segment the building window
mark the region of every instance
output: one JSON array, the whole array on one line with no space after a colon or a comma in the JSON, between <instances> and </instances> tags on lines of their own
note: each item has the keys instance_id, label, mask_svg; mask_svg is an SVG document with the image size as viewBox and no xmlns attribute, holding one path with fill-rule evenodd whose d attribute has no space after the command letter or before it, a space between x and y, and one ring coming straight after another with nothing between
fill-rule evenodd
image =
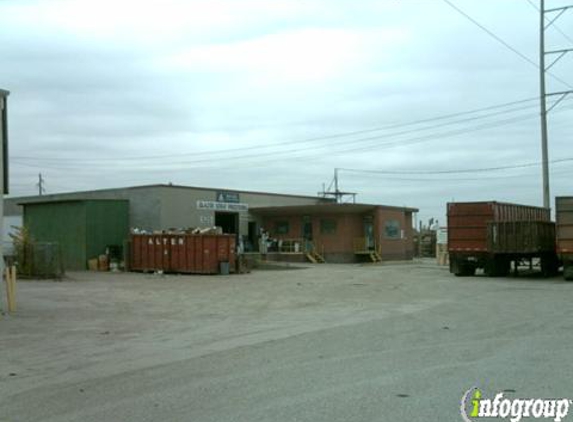
<instances>
[{"instance_id":1,"label":"building window","mask_svg":"<svg viewBox=\"0 0 573 422\"><path fill-rule=\"evenodd\" d=\"M289 222L287 221L277 221L275 224L275 234L280 235L288 235L289 231L290 231Z\"/></svg>"},{"instance_id":2,"label":"building window","mask_svg":"<svg viewBox=\"0 0 573 422\"><path fill-rule=\"evenodd\" d=\"M392 239L400 239L401 235L400 224L398 220L387 220L385 223L385 227L384 232L385 238Z\"/></svg>"},{"instance_id":3,"label":"building window","mask_svg":"<svg viewBox=\"0 0 573 422\"><path fill-rule=\"evenodd\" d=\"M321 219L320 224L320 228L321 234L336 234L337 224L336 220L328 219Z\"/></svg>"}]
</instances>

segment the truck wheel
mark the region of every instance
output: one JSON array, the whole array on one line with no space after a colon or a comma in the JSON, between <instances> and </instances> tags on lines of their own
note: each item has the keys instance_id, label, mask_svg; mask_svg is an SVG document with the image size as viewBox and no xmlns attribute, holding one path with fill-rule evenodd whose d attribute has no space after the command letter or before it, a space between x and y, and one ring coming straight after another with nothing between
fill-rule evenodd
<instances>
[{"instance_id":1,"label":"truck wheel","mask_svg":"<svg viewBox=\"0 0 573 422\"><path fill-rule=\"evenodd\" d=\"M499 257L498 256L496 265L497 269L497 272L498 276L503 277L507 277L509 274L511 270L511 260L505 257Z\"/></svg>"},{"instance_id":2,"label":"truck wheel","mask_svg":"<svg viewBox=\"0 0 573 422\"><path fill-rule=\"evenodd\" d=\"M541 258L541 270L544 277L550 277L554 276L558 274L559 265L557 257L551 254L547 255L543 255Z\"/></svg>"},{"instance_id":3,"label":"truck wheel","mask_svg":"<svg viewBox=\"0 0 573 422\"><path fill-rule=\"evenodd\" d=\"M451 262L451 266L450 270L455 276L460 277L467 276L471 276L475 274L475 266L471 263L463 259L456 259Z\"/></svg>"},{"instance_id":4,"label":"truck wheel","mask_svg":"<svg viewBox=\"0 0 573 422\"><path fill-rule=\"evenodd\" d=\"M488 277L497 277L498 275L497 260L493 257L489 258L487 258L484 265L484 274Z\"/></svg>"},{"instance_id":5,"label":"truck wheel","mask_svg":"<svg viewBox=\"0 0 573 422\"><path fill-rule=\"evenodd\" d=\"M474 264L470 263L466 263L465 272L465 276L474 276L476 271L476 267Z\"/></svg>"},{"instance_id":6,"label":"truck wheel","mask_svg":"<svg viewBox=\"0 0 573 422\"><path fill-rule=\"evenodd\" d=\"M511 260L504 256L494 256L487 259L484 266L484 272L486 276L491 277L505 277L509 275L511 268Z\"/></svg>"}]
</instances>

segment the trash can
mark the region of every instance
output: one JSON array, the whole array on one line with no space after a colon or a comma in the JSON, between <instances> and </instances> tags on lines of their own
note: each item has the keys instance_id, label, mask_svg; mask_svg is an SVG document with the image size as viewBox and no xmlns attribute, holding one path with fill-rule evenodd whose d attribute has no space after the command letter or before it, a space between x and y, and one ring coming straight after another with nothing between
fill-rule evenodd
<instances>
[{"instance_id":1,"label":"trash can","mask_svg":"<svg viewBox=\"0 0 573 422\"><path fill-rule=\"evenodd\" d=\"M225 261L219 263L220 267L220 274L223 275L229 275L229 262Z\"/></svg>"}]
</instances>

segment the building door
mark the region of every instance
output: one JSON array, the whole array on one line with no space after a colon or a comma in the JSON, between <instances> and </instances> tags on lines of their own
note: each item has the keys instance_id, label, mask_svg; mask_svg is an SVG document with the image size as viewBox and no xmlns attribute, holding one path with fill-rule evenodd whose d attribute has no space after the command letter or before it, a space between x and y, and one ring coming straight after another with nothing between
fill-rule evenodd
<instances>
[{"instance_id":1,"label":"building door","mask_svg":"<svg viewBox=\"0 0 573 422\"><path fill-rule=\"evenodd\" d=\"M312 219L309 217L304 216L306 217L303 217L302 232L302 236L305 240L312 241L313 239L313 230Z\"/></svg>"},{"instance_id":2,"label":"building door","mask_svg":"<svg viewBox=\"0 0 573 422\"><path fill-rule=\"evenodd\" d=\"M258 251L259 247L259 235L257 222L252 221L248 223L248 245L245 245L245 251L249 252L254 251Z\"/></svg>"},{"instance_id":3,"label":"building door","mask_svg":"<svg viewBox=\"0 0 573 422\"><path fill-rule=\"evenodd\" d=\"M374 228L373 221L371 217L366 217L364 221L364 230L365 242L366 250L375 250L375 243Z\"/></svg>"},{"instance_id":4,"label":"building door","mask_svg":"<svg viewBox=\"0 0 573 422\"><path fill-rule=\"evenodd\" d=\"M313 242L313 230L312 219L308 216L304 216L302 223L302 234L304 245L304 251L311 251L314 249Z\"/></svg>"},{"instance_id":5,"label":"building door","mask_svg":"<svg viewBox=\"0 0 573 422\"><path fill-rule=\"evenodd\" d=\"M239 213L215 212L215 226L221 227L224 234L234 234L238 235L239 231Z\"/></svg>"}]
</instances>

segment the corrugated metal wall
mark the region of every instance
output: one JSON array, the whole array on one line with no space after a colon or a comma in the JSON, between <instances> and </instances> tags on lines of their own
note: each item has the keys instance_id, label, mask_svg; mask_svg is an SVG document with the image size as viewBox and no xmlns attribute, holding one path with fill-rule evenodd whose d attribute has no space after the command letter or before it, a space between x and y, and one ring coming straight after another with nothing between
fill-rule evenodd
<instances>
[{"instance_id":1,"label":"corrugated metal wall","mask_svg":"<svg viewBox=\"0 0 573 422\"><path fill-rule=\"evenodd\" d=\"M106 246L111 245L123 246L124 241L128 238L129 232L129 201L101 201L91 200L86 202L86 220L87 232L86 253L88 259L97 257L99 255L105 253Z\"/></svg>"},{"instance_id":2,"label":"corrugated metal wall","mask_svg":"<svg viewBox=\"0 0 573 422\"><path fill-rule=\"evenodd\" d=\"M558 252L564 254L573 255L573 197L556 197L556 212L557 232Z\"/></svg>"},{"instance_id":3,"label":"corrugated metal wall","mask_svg":"<svg viewBox=\"0 0 573 422\"><path fill-rule=\"evenodd\" d=\"M31 236L34 241L53 242L59 243L61 248L65 268L73 270L85 269L86 257L86 242L85 207L83 203L79 202L68 202L66 203L48 203L40 205L34 205L26 206L24 212L24 224L29 230Z\"/></svg>"},{"instance_id":4,"label":"corrugated metal wall","mask_svg":"<svg viewBox=\"0 0 573 422\"><path fill-rule=\"evenodd\" d=\"M487 225L491 222L526 221L533 221L550 222L550 212L544 208L515 204L492 202L468 202L448 203L447 207L448 215L448 251L479 251L484 252L488 251L487 238Z\"/></svg>"},{"instance_id":5,"label":"corrugated metal wall","mask_svg":"<svg viewBox=\"0 0 573 422\"><path fill-rule=\"evenodd\" d=\"M28 228L33 239L37 241L58 242L61 246L65 270L85 270L89 259L104 253L107 245L122 245L129 233L129 201L117 200L90 201L70 201L29 204L24 207L24 225Z\"/></svg>"}]
</instances>

